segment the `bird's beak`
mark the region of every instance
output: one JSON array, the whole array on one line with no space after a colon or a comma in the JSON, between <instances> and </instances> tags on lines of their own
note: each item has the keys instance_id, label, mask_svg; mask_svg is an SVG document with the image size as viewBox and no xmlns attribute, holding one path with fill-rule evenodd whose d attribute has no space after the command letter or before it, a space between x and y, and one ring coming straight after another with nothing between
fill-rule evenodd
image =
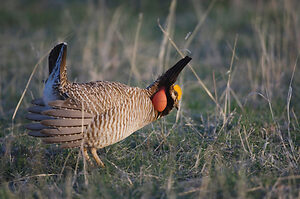
<instances>
[{"instance_id":1,"label":"bird's beak","mask_svg":"<svg viewBox=\"0 0 300 199\"><path fill-rule=\"evenodd\" d=\"M175 104L175 107L178 111L179 107L179 103L177 104Z\"/></svg>"}]
</instances>

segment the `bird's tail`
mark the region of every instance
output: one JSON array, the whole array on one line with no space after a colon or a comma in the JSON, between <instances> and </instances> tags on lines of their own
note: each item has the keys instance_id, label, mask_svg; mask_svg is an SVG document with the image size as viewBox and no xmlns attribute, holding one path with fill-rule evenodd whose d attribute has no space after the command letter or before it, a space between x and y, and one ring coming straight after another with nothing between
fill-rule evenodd
<instances>
[{"instance_id":1,"label":"bird's tail","mask_svg":"<svg viewBox=\"0 0 300 199\"><path fill-rule=\"evenodd\" d=\"M49 65L49 79L53 72L53 75L55 79L56 77L60 84L64 85L67 81L66 68L66 64L67 48L67 44L63 42L55 46L51 51L49 55L48 61Z\"/></svg>"},{"instance_id":2,"label":"bird's tail","mask_svg":"<svg viewBox=\"0 0 300 199\"><path fill-rule=\"evenodd\" d=\"M60 96L58 88L62 88L68 83L66 71L66 64L67 48L67 44L65 43L61 43L57 45L51 50L48 60L49 66L49 76L46 82L45 81L45 85L43 93L43 99L46 105L47 105L49 101L60 99L61 96Z\"/></svg>"}]
</instances>

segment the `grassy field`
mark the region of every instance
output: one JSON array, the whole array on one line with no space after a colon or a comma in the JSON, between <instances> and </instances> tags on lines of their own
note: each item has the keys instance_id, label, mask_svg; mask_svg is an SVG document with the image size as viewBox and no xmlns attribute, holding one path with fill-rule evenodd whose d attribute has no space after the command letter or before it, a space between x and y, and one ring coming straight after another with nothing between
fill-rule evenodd
<instances>
[{"instance_id":1,"label":"grassy field","mask_svg":"<svg viewBox=\"0 0 300 199\"><path fill-rule=\"evenodd\" d=\"M146 1L130 0L126 4L122 1L38 1L14 1L3 1L0 10L0 142L0 198L300 198L300 70L297 61L300 51L300 3L296 0L244 1L240 0L218 1L177 0L163 1ZM23 118L32 99L42 94L43 82L47 77L47 55L52 47L60 41L68 42L68 75L71 81L83 82L95 80L117 81L136 86L145 87L181 58L180 53L192 56L191 67L187 67L180 76L178 83L184 88L181 109L138 131L123 141L97 151L105 164L106 168L84 168L79 149L63 150L56 146L43 144L40 140L28 136L23 125L29 122ZM38 63L37 68L14 117L14 113L34 67Z\"/></svg>"}]
</instances>

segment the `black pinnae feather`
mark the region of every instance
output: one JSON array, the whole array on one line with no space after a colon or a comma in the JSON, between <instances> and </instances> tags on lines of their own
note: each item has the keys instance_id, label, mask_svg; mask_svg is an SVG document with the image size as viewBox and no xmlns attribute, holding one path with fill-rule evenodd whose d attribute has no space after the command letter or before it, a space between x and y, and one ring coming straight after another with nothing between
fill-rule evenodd
<instances>
[{"instance_id":1,"label":"black pinnae feather","mask_svg":"<svg viewBox=\"0 0 300 199\"><path fill-rule=\"evenodd\" d=\"M186 57L178 61L173 67L168 70L163 74L154 82L147 87L147 88L150 92L150 94L151 96L157 92L161 87L166 87L164 88L169 89L171 85L173 85L176 81L178 76L185 66L190 62L192 58L188 56L186 56Z\"/></svg>"},{"instance_id":2,"label":"black pinnae feather","mask_svg":"<svg viewBox=\"0 0 300 199\"><path fill-rule=\"evenodd\" d=\"M158 87L159 87L163 86L168 87L175 83L177 79L178 76L185 66L190 62L192 58L188 56L186 56L186 57L177 62L174 66L164 73L159 79L159 83Z\"/></svg>"}]
</instances>

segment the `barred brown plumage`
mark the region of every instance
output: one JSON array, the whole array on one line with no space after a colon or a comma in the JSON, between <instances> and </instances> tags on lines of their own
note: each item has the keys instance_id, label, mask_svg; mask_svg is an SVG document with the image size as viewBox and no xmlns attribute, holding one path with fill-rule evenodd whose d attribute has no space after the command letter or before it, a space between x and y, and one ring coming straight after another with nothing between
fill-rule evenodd
<instances>
[{"instance_id":1,"label":"barred brown plumage","mask_svg":"<svg viewBox=\"0 0 300 199\"><path fill-rule=\"evenodd\" d=\"M144 89L136 87L132 87L116 82L100 81L85 83L72 83L68 81L66 71L66 65L67 43L61 43L54 47L49 56L49 77L46 82L43 93L43 97L32 101L33 106L28 109L27 119L34 121L36 122L29 124L25 127L30 131L28 134L35 137L39 137L46 143L52 143L59 144L63 148L83 147L83 155L89 161L88 150L89 148L98 165L104 166L97 154L96 149L102 148L123 140L134 132L152 122L170 113L173 108L178 108L181 91L179 86L174 84L179 74L182 70L189 62L191 58L187 56L178 62L149 86ZM157 99L163 96L163 100ZM162 105L158 103L167 103Z\"/></svg>"}]
</instances>

